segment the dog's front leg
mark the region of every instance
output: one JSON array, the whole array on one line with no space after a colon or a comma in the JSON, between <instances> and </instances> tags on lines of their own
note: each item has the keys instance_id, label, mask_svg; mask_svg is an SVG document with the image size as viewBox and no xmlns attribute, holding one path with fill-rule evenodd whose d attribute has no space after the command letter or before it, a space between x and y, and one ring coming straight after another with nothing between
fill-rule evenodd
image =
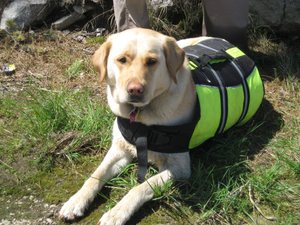
<instances>
[{"instance_id":1,"label":"dog's front leg","mask_svg":"<svg viewBox=\"0 0 300 225\"><path fill-rule=\"evenodd\" d=\"M107 225L116 224L121 225L126 223L130 218L145 202L149 201L153 198L155 193L154 190L155 187L162 187L171 179L188 179L190 175L190 162L189 153L180 153L167 158L167 159L160 162L158 166L161 172L152 177L146 181L130 190L126 196L113 208L109 211L103 215L98 224L103 225Z\"/></svg>"},{"instance_id":2,"label":"dog's front leg","mask_svg":"<svg viewBox=\"0 0 300 225\"><path fill-rule=\"evenodd\" d=\"M154 192L153 188L157 186L162 186L163 182L167 181L172 177L169 171L166 170L156 175L139 185L130 190L126 196L124 196L122 200L114 207L109 211L103 215L99 221L98 225L107 225L116 224L121 225L126 223L134 213L136 211L146 202L151 200L154 196Z\"/></svg>"},{"instance_id":3,"label":"dog's front leg","mask_svg":"<svg viewBox=\"0 0 300 225\"><path fill-rule=\"evenodd\" d=\"M61 219L66 220L72 220L78 217L83 216L84 211L88 208L89 204L93 201L98 191L102 188L105 183L104 181L108 181L119 173L123 167L129 164L133 160L133 156L128 152L121 150L115 145L113 145L105 157L103 161L97 169L92 175L84 184L81 189L66 202L63 206L59 213Z\"/></svg>"}]
</instances>

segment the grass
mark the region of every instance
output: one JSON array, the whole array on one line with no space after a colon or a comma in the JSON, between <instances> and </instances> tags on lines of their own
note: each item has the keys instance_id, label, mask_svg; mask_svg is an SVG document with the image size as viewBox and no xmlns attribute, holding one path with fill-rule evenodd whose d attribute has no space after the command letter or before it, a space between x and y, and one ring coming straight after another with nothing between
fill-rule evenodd
<instances>
[{"instance_id":1,"label":"grass","mask_svg":"<svg viewBox=\"0 0 300 225\"><path fill-rule=\"evenodd\" d=\"M34 162L38 164L43 162L42 167L52 168L54 158L53 154L66 156L71 162L74 157L78 157L78 153L85 148L99 146L97 147L107 148L110 142L111 136L110 128L112 124L113 118L106 105L90 97L90 91L86 89L71 92L67 90L62 90L57 91L49 90L45 91L34 86L18 96L18 99L12 98L7 102L3 101L2 104L5 110L3 113L4 120L12 117L8 113L15 113L13 117L18 117L17 126L15 131L19 138L16 150L21 148L25 155L28 152L36 155ZM10 142L4 143L3 150L1 155L5 153L11 144ZM3 130L9 128L4 125Z\"/></svg>"},{"instance_id":2,"label":"grass","mask_svg":"<svg viewBox=\"0 0 300 225\"><path fill-rule=\"evenodd\" d=\"M84 69L84 65L82 61L80 60L75 60L75 61L71 66L66 69L66 77L67 75L70 79L75 78L81 75L82 74L83 74Z\"/></svg>"},{"instance_id":3,"label":"grass","mask_svg":"<svg viewBox=\"0 0 300 225\"><path fill-rule=\"evenodd\" d=\"M272 60L258 63L265 85L265 97L261 106L254 118L242 127L231 129L220 137L208 141L199 147L198 151L191 152L192 166L192 177L187 181L174 181L165 184L163 188L154 187L155 198L143 206L126 224L300 224L300 183L299 179L300 167L299 155L300 147L300 120L299 43L279 38L260 28L253 28L249 41L251 49L273 56ZM50 39L43 35L36 34L34 38L24 32L25 40L18 46L7 36L0 41L0 49L6 53L0 58L3 62L16 64L17 73L11 77L1 77L0 112L0 185L1 201L6 202L8 198L17 200L23 196L32 194L52 204L61 204L74 194L102 160L110 145L111 137L111 129L114 117L107 106L105 98L105 86L99 86L91 64L91 55L86 54L83 49L89 48L94 51L98 47L97 40L89 41L87 45L78 43L56 31L50 31L61 39ZM137 162L124 168L120 175L108 182L82 219L78 220L75 224L85 224L96 223L104 212L113 207L136 184ZM0 208L0 218L12 219L9 214L18 210L16 207L7 208L4 203ZM147 177L157 173L155 167L149 167ZM26 44L43 51L37 51L24 48ZM29 218L35 213L24 206ZM52 219L64 225L55 215ZM286 45L279 44L287 41Z\"/></svg>"}]
</instances>

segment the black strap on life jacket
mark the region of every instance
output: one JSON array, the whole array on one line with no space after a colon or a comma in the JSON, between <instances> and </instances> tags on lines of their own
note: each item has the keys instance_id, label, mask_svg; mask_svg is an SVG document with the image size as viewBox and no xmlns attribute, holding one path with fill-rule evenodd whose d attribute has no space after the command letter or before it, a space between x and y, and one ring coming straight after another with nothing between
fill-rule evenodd
<instances>
[{"instance_id":1,"label":"black strap on life jacket","mask_svg":"<svg viewBox=\"0 0 300 225\"><path fill-rule=\"evenodd\" d=\"M142 183L144 181L147 170L147 162L148 164L147 151L149 150L162 153L181 153L190 151L189 146L189 142L195 128L200 118L200 108L198 98L195 108L197 109L194 116L195 119L192 122L180 125L173 126L155 125L148 126L139 122L132 122L131 124L129 119L121 117L117 117L117 121L119 129L125 139L130 143L136 146L137 152L137 157L139 166L138 173L138 182Z\"/></svg>"},{"instance_id":2,"label":"black strap on life jacket","mask_svg":"<svg viewBox=\"0 0 300 225\"><path fill-rule=\"evenodd\" d=\"M222 105L221 122L216 134L217 135L223 132L227 119L228 101L226 88L230 87L234 87L237 85L242 85L243 87L244 96L243 111L237 123L240 123L245 117L248 111L250 99L249 86L248 88L247 79L255 67L254 62L246 55L234 58L225 51L235 46L219 38L211 38L191 46L184 47L184 49L191 65L191 62L198 67L192 70L192 76L195 83L197 85L216 87L220 90L220 94ZM215 59L226 59L224 62L212 63Z\"/></svg>"}]
</instances>

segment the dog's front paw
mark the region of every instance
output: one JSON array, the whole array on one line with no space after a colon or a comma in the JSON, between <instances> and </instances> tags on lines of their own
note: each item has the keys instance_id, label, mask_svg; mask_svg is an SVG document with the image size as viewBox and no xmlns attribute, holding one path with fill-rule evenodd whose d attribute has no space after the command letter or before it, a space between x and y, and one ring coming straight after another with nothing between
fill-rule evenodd
<instances>
[{"instance_id":1,"label":"dog's front paw","mask_svg":"<svg viewBox=\"0 0 300 225\"><path fill-rule=\"evenodd\" d=\"M64 204L59 213L59 217L63 220L72 220L78 217L79 217L83 216L84 212L88 207L89 203L89 200L84 196L79 193L81 192L79 192L74 195L65 203Z\"/></svg>"},{"instance_id":2,"label":"dog's front paw","mask_svg":"<svg viewBox=\"0 0 300 225\"><path fill-rule=\"evenodd\" d=\"M112 209L103 215L101 219L99 220L98 225L113 225L111 224L118 225L122 225L126 223L129 219L131 215L130 212L126 209L117 205Z\"/></svg>"}]
</instances>

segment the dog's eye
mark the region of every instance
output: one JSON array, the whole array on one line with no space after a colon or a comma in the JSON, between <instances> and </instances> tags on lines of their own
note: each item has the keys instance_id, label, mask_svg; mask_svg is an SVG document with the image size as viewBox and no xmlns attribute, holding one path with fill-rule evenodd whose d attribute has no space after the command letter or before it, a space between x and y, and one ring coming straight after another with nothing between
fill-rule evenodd
<instances>
[{"instance_id":1,"label":"dog's eye","mask_svg":"<svg viewBox=\"0 0 300 225\"><path fill-rule=\"evenodd\" d=\"M149 66L154 65L157 61L154 59L149 59L147 62L148 67Z\"/></svg>"},{"instance_id":2,"label":"dog's eye","mask_svg":"<svg viewBox=\"0 0 300 225\"><path fill-rule=\"evenodd\" d=\"M123 64L126 63L126 58L124 57L122 57L118 59L119 62Z\"/></svg>"}]
</instances>

